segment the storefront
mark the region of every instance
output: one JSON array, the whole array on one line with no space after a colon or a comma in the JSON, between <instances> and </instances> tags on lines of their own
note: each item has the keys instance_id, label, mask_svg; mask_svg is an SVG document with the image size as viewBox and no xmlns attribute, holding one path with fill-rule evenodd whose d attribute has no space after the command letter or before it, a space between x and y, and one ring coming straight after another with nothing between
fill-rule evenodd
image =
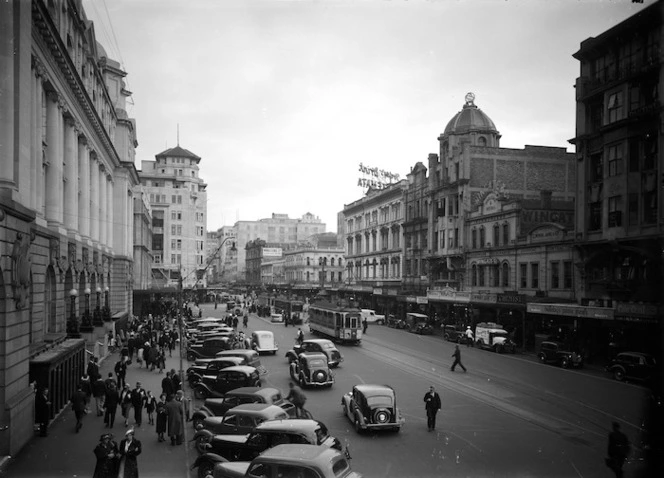
<instances>
[{"instance_id":1,"label":"storefront","mask_svg":"<svg viewBox=\"0 0 664 478\"><path fill-rule=\"evenodd\" d=\"M470 312L470 292L461 291L457 291L449 287L438 289L432 289L428 290L427 295L430 313L438 324L455 325L471 325Z\"/></svg>"}]
</instances>

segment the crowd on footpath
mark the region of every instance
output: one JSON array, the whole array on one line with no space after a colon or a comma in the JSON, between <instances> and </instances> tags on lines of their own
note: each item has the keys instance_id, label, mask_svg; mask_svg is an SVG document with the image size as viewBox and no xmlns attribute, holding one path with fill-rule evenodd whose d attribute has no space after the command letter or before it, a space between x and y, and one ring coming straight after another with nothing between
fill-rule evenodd
<instances>
[{"instance_id":1,"label":"crowd on footpath","mask_svg":"<svg viewBox=\"0 0 664 478\"><path fill-rule=\"evenodd\" d=\"M173 369L166 372L161 382L161 392L158 396L149 390L145 390L139 380L134 387L130 387L128 374L132 369L141 368L161 374L165 371L166 352L170 358L179 340L177 319L167 315L156 317L148 316L141 319L134 317L128 322L127 330L113 336L113 343L120 349L119 358L106 378L101 376L98 358L94 356L90 357L85 372L69 402L76 419L74 432L79 433L83 426L86 416L93 415L103 418L105 428L114 429L118 408L126 429L124 439L118 444L110 431L101 435L99 444L93 449L97 460L93 478L138 478L138 466L137 457L141 452L141 442L135 438L135 427L141 428L145 417L148 424L154 426L158 442L165 442L167 434L172 446L182 445L184 438L184 420L190 421L191 401L185 398L180 375ZM40 436L47 437L50 411L49 389L44 387L36 393L35 420L39 426Z\"/></svg>"}]
</instances>

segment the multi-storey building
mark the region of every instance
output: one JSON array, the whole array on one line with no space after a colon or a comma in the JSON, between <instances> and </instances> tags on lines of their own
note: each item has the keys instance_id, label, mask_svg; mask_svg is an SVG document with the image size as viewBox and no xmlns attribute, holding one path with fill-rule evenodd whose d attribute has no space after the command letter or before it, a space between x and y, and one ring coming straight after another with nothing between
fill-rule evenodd
<instances>
[{"instance_id":1,"label":"multi-storey building","mask_svg":"<svg viewBox=\"0 0 664 478\"><path fill-rule=\"evenodd\" d=\"M142 291L151 288L152 267L153 261L151 249L152 245L152 221L150 213L150 205L145 193L140 185L135 188L133 212L134 224L134 236L133 240L134 260L134 264L133 287L134 291Z\"/></svg>"},{"instance_id":2,"label":"multi-storey building","mask_svg":"<svg viewBox=\"0 0 664 478\"><path fill-rule=\"evenodd\" d=\"M404 192L407 186L407 180L401 180L382 189L370 188L365 197L344 206L342 213L345 219L344 225L346 258L346 286L342 289L347 294L353 295L363 306L375 308L383 312L396 306L396 296L401 287L403 256L402 244L404 213Z\"/></svg>"},{"instance_id":3,"label":"multi-storey building","mask_svg":"<svg viewBox=\"0 0 664 478\"><path fill-rule=\"evenodd\" d=\"M15 455L34 434L34 394L32 385L50 388L51 417L64 409L83 372L86 360L85 342L94 343L115 320L132 313L133 213L133 192L139 178L133 163L136 143L134 124L125 111L124 101L131 93L126 90L120 65L109 59L95 37L94 25L88 20L79 2L60 0L8 1L0 2L0 181L0 291L0 431L0 456Z\"/></svg>"},{"instance_id":4,"label":"multi-storey building","mask_svg":"<svg viewBox=\"0 0 664 478\"><path fill-rule=\"evenodd\" d=\"M345 268L344 248L338 245L338 235L333 233L326 233L312 236L309 241L303 242L288 251L284 252L285 263L283 267L285 282L295 290L330 289L337 289L343 285Z\"/></svg>"},{"instance_id":5,"label":"multi-storey building","mask_svg":"<svg viewBox=\"0 0 664 478\"><path fill-rule=\"evenodd\" d=\"M205 263L207 267L206 274L206 280L207 284L213 284L217 282L221 264L220 249L219 251L220 242L219 233L216 231L207 231L206 233L205 256Z\"/></svg>"},{"instance_id":6,"label":"multi-storey building","mask_svg":"<svg viewBox=\"0 0 664 478\"><path fill-rule=\"evenodd\" d=\"M245 267L247 263L245 247L249 242L260 238L268 243L295 244L309 239L313 235L325 232L326 226L317 216L307 213L299 219L290 219L287 214L272 214L272 218L267 218L256 221L239 221L234 224L236 243L237 258L236 262L237 266L236 277L238 281L249 280ZM254 271L254 280L258 280L260 276L260 271Z\"/></svg>"},{"instance_id":7,"label":"multi-storey building","mask_svg":"<svg viewBox=\"0 0 664 478\"><path fill-rule=\"evenodd\" d=\"M232 226L224 226L217 231L217 233L220 246L219 255L219 270L217 276L217 281L222 282L232 282L237 280L237 256L236 229Z\"/></svg>"},{"instance_id":8,"label":"multi-storey building","mask_svg":"<svg viewBox=\"0 0 664 478\"><path fill-rule=\"evenodd\" d=\"M606 351L609 343L637 350L652 350L662 338L655 333L662 321L662 251L664 247L664 199L662 193L662 177L664 162L662 153L663 121L661 97L663 80L662 26L663 2L657 2L596 37L583 41L578 52L573 55L580 63L580 74L576 84L577 115L575 144L577 152L577 176L576 244L580 259L578 264L581 277L580 302L585 305L603 308L606 316L593 321L596 331L593 341Z\"/></svg>"},{"instance_id":9,"label":"multi-storey building","mask_svg":"<svg viewBox=\"0 0 664 478\"><path fill-rule=\"evenodd\" d=\"M206 278L202 273L206 265L207 185L199 176L199 165L201 158L178 145L156 155L154 161L143 161L140 173L141 184L149 198L153 229L152 241L153 265L152 269L154 285L158 287L177 287L181 274L184 288L195 286L206 287Z\"/></svg>"}]
</instances>

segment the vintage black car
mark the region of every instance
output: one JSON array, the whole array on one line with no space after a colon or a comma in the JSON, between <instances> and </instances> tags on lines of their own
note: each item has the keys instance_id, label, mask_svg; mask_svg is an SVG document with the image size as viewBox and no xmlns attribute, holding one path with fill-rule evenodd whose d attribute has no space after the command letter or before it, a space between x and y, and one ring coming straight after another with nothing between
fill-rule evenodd
<instances>
[{"instance_id":1,"label":"vintage black car","mask_svg":"<svg viewBox=\"0 0 664 478\"><path fill-rule=\"evenodd\" d=\"M465 343L466 337L466 328L460 325L443 325L443 337L448 341L458 343Z\"/></svg>"},{"instance_id":2,"label":"vintage black car","mask_svg":"<svg viewBox=\"0 0 664 478\"><path fill-rule=\"evenodd\" d=\"M256 368L248 366L232 366L219 371L213 375L204 375L199 382L195 385L194 392L195 397L199 399L206 399L212 397L221 397L230 391L242 387L260 387L261 383L258 370Z\"/></svg>"},{"instance_id":3,"label":"vintage black car","mask_svg":"<svg viewBox=\"0 0 664 478\"><path fill-rule=\"evenodd\" d=\"M398 432L405 421L396 403L396 393L390 385L381 385L361 384L353 387L352 391L344 395L341 402L344 415L354 424L355 430L359 433L365 430L386 429Z\"/></svg>"},{"instance_id":4,"label":"vintage black car","mask_svg":"<svg viewBox=\"0 0 664 478\"><path fill-rule=\"evenodd\" d=\"M329 367L326 355L321 353L304 353L299 355L297 359L289 364L290 370L290 375L293 380L297 382L304 388L308 386L317 387L331 387L334 382L334 377Z\"/></svg>"},{"instance_id":5,"label":"vintage black car","mask_svg":"<svg viewBox=\"0 0 664 478\"><path fill-rule=\"evenodd\" d=\"M392 328L403 329L407 328L407 324L406 323L403 319L399 319L397 318L393 315L388 315L387 320L387 326Z\"/></svg>"},{"instance_id":6,"label":"vintage black car","mask_svg":"<svg viewBox=\"0 0 664 478\"><path fill-rule=\"evenodd\" d=\"M644 353L636 352L622 352L617 355L606 368L607 372L611 373L614 379L619 381L630 380L643 381L647 382L653 378L656 371L656 362L653 356Z\"/></svg>"},{"instance_id":7,"label":"vintage black car","mask_svg":"<svg viewBox=\"0 0 664 478\"><path fill-rule=\"evenodd\" d=\"M333 368L338 367L343 360L343 357L332 341L325 339L306 339L301 345L297 344L293 346L293 348L286 353L286 357L290 363L294 362L301 353L324 353L328 358L328 365Z\"/></svg>"},{"instance_id":8,"label":"vintage black car","mask_svg":"<svg viewBox=\"0 0 664 478\"><path fill-rule=\"evenodd\" d=\"M199 343L196 343L188 347L186 355L188 361L194 361L201 358L214 358L219 352L231 349L231 342L229 337L216 337L212 338L206 339Z\"/></svg>"},{"instance_id":9,"label":"vintage black car","mask_svg":"<svg viewBox=\"0 0 664 478\"><path fill-rule=\"evenodd\" d=\"M550 363L555 364L564 368L569 368L574 367L579 368L583 367L583 357L578 353L569 349L559 342L555 341L543 341L540 345L540 349L538 355L540 362L545 363Z\"/></svg>"},{"instance_id":10,"label":"vintage black car","mask_svg":"<svg viewBox=\"0 0 664 478\"><path fill-rule=\"evenodd\" d=\"M198 467L198 477L203 478L212 471L217 463L228 461L248 461L252 460L266 450L275 446L285 444L308 444L331 448L341 451L342 447L341 442L336 438L330 436L327 428L322 422L315 420L295 419L287 420L271 420L258 425L249 435L214 435L206 445L208 452L199 456L192 467Z\"/></svg>"},{"instance_id":11,"label":"vintage black car","mask_svg":"<svg viewBox=\"0 0 664 478\"><path fill-rule=\"evenodd\" d=\"M406 319L407 325L410 332L422 335L429 335L433 334L433 327L429 323L429 318L425 314L413 313L406 313Z\"/></svg>"},{"instance_id":12,"label":"vintage black car","mask_svg":"<svg viewBox=\"0 0 664 478\"><path fill-rule=\"evenodd\" d=\"M197 383L200 382L204 375L214 375L222 369L233 366L245 365L245 359L238 357L226 357L222 358L218 358L209 360L198 365L196 363L187 369L186 374L190 387L194 388Z\"/></svg>"},{"instance_id":13,"label":"vintage black car","mask_svg":"<svg viewBox=\"0 0 664 478\"><path fill-rule=\"evenodd\" d=\"M239 405L249 403L261 403L278 405L284 409L288 413L290 417L295 417L295 409L291 402L284 399L280 390L272 387L242 387L230 391L225 394L224 398L210 398L206 399L203 405L193 413L192 418L194 429L197 429L203 422L205 418L213 416L222 416L229 410Z\"/></svg>"}]
</instances>

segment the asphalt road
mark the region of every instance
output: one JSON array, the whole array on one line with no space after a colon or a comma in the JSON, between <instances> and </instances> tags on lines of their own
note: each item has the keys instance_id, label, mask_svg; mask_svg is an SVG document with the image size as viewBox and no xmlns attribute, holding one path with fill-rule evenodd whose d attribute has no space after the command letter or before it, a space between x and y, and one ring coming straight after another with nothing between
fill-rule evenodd
<instances>
[{"instance_id":1,"label":"asphalt road","mask_svg":"<svg viewBox=\"0 0 664 478\"><path fill-rule=\"evenodd\" d=\"M338 346L345 360L335 372L336 384L330 389L307 389L307 409L328 426L330 433L348 445L353 458L352 468L367 477L486 477L607 477L613 475L604 465L608 432L612 421L619 421L633 445L633 453L625 468L626 476L641 476L643 452L640 446L643 429L643 404L648 396L642 387L613 381L599 371L587 370L576 371L540 364L532 357L517 355L498 355L488 351L462 347L462 361L469 371L450 371L454 346L437 337L421 336L371 324L361 346ZM88 414L80 434L74 433L74 416L67 410L51 427L49 438L34 438L10 466L8 477L91 476L95 461L92 451L104 429L102 419ZM341 396L358 383L385 383L395 387L398 404L407 420L401 432L369 433L358 435L341 411ZM196 477L195 472L186 470L198 454L193 448L157 442L153 427L145 420L136 437L144 443L138 466L142 477ZM269 372L263 379L264 386L274 386L286 392L290 381L285 353L294 343L297 328L285 327L251 315L248 330L272 330L281 347L276 355L263 355L260 359ZM435 433L427 432L423 398L430 384L435 385L443 403ZM139 379L146 388L158 394L162 375L132 366L128 378L130 385ZM205 303L202 316L222 316L222 310ZM122 421L117 419L114 432L119 442L125 429ZM102 364L102 375L111 370L116 358L112 357ZM178 368L178 358L167 358L167 368ZM187 424L188 438L194 430ZM305 325L305 337L312 337Z\"/></svg>"}]
</instances>

